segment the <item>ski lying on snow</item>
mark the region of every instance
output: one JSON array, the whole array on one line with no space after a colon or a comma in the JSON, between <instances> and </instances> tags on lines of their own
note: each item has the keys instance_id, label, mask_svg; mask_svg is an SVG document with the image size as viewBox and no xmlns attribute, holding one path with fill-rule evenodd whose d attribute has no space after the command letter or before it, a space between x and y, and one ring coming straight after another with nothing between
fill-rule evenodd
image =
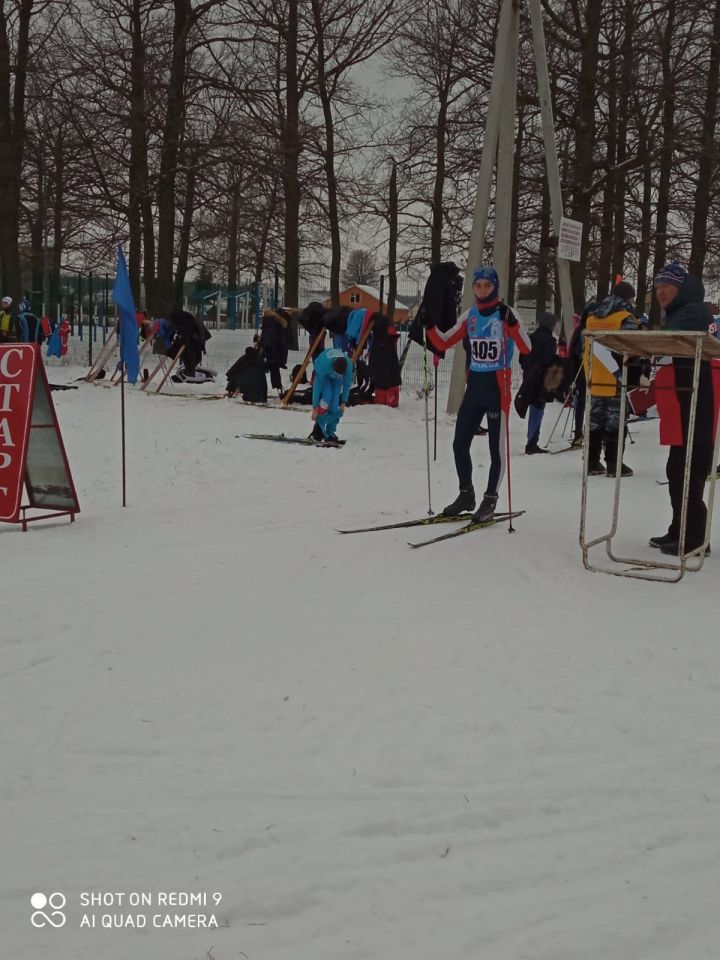
<instances>
[{"instance_id":1,"label":"ski lying on snow","mask_svg":"<svg viewBox=\"0 0 720 960\"><path fill-rule=\"evenodd\" d=\"M338 448L343 446L346 441L317 441L309 438L295 437L289 437L284 434L265 434L245 433L241 437L277 442L295 444L325 448Z\"/></svg>"},{"instance_id":2,"label":"ski lying on snow","mask_svg":"<svg viewBox=\"0 0 720 960\"><path fill-rule=\"evenodd\" d=\"M176 399L187 400L208 401L226 399L228 395L226 393L204 394L192 394L190 393L174 394L167 393L159 395L172 397Z\"/></svg>"},{"instance_id":3,"label":"ski lying on snow","mask_svg":"<svg viewBox=\"0 0 720 960\"><path fill-rule=\"evenodd\" d=\"M460 528L427 540L414 543L410 541L408 545L413 548L418 548L466 534L510 519L513 519L525 513L523 509L522 511L514 511L511 515L507 512L501 513L496 513L493 518L487 521L479 522L471 522Z\"/></svg>"},{"instance_id":4,"label":"ski lying on snow","mask_svg":"<svg viewBox=\"0 0 720 960\"><path fill-rule=\"evenodd\" d=\"M556 450L551 450L544 448L545 452L552 455L556 455L562 453L574 450L582 450L582 443L565 446Z\"/></svg>"},{"instance_id":5,"label":"ski lying on snow","mask_svg":"<svg viewBox=\"0 0 720 960\"><path fill-rule=\"evenodd\" d=\"M422 518L379 525L349 530L341 529L336 529L336 532L343 534L348 534L380 531L452 522L466 522L471 518L472 513L465 513L455 516L448 516L441 514Z\"/></svg>"},{"instance_id":6,"label":"ski lying on snow","mask_svg":"<svg viewBox=\"0 0 720 960\"><path fill-rule=\"evenodd\" d=\"M278 403L260 402L245 401L238 397L228 397L234 402L246 406L251 406L264 409L286 411L296 412L308 416L311 408L307 405L300 406L298 405L293 406L289 405L285 407Z\"/></svg>"}]
</instances>

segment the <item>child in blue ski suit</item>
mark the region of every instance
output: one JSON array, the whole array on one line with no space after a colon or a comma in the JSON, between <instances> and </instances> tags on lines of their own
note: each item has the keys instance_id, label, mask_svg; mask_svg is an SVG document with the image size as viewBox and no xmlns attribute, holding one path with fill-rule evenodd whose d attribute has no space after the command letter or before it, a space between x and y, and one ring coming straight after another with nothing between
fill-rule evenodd
<instances>
[{"instance_id":1,"label":"child in blue ski suit","mask_svg":"<svg viewBox=\"0 0 720 960\"><path fill-rule=\"evenodd\" d=\"M340 419L344 412L353 380L354 366L351 360L338 348L331 348L322 352L314 361L314 373L312 389L312 419L315 425L310 438L316 440L328 440L337 441L336 431Z\"/></svg>"}]
</instances>

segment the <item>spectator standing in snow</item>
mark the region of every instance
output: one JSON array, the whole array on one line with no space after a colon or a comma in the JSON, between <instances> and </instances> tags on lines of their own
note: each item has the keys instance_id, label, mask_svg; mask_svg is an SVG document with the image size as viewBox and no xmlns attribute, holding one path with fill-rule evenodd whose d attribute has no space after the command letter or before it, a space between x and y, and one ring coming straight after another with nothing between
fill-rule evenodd
<instances>
[{"instance_id":1,"label":"spectator standing in snow","mask_svg":"<svg viewBox=\"0 0 720 960\"><path fill-rule=\"evenodd\" d=\"M12 304L12 298L8 296L2 298L0 313L0 343L15 342L17 339L17 329L14 316L10 313L10 308Z\"/></svg>"},{"instance_id":2,"label":"spectator standing in snow","mask_svg":"<svg viewBox=\"0 0 720 960\"><path fill-rule=\"evenodd\" d=\"M591 401L588 447L588 475L616 476L617 454L620 430L625 430L625 424L620 424L620 411L619 362L617 357L601 345L593 345L592 381L589 385ZM587 317L586 328L588 332L628 330L637 331L637 320L633 313L634 288L627 282L621 281L613 287L612 293ZM584 365L586 377L588 372L590 343L586 342L584 348ZM632 469L623 463L620 467L622 476L628 477L633 475ZM600 461L603 444L605 448L605 468Z\"/></svg>"},{"instance_id":3,"label":"spectator standing in snow","mask_svg":"<svg viewBox=\"0 0 720 960\"><path fill-rule=\"evenodd\" d=\"M658 412L660 416L660 443L670 447L666 468L673 519L666 534L650 538L650 544L666 554L678 556L685 466L688 453L688 436L694 363L694 359L677 357L659 367L655 380ZM720 389L720 369L704 360L701 364L691 462L687 507L685 554L697 549L704 543L707 512L703 497L705 481L712 467L715 431L717 427L716 399ZM704 287L699 278L689 274L678 262L672 262L664 266L654 279L655 292L663 313L665 329L669 331L708 330L712 323L712 315L704 303Z\"/></svg>"},{"instance_id":4,"label":"spectator standing in snow","mask_svg":"<svg viewBox=\"0 0 720 960\"><path fill-rule=\"evenodd\" d=\"M531 352L520 357L520 364L523 371L523 383L521 388L528 404L528 421L526 454L541 454L546 452L539 444L540 431L547 400L552 398L546 387L545 380L547 373L556 361L557 340L554 335L554 330L557 320L554 314L547 312L540 316L535 330L530 334Z\"/></svg>"}]
</instances>

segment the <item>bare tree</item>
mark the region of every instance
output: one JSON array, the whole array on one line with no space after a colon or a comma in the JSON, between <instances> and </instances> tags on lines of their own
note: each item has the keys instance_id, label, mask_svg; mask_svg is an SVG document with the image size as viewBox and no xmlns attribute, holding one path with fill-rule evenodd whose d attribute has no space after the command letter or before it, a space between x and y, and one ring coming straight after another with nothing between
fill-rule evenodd
<instances>
[{"instance_id":1,"label":"bare tree","mask_svg":"<svg viewBox=\"0 0 720 960\"><path fill-rule=\"evenodd\" d=\"M702 125L699 147L698 170L692 210L692 242L688 265L691 272L702 277L708 248L707 227L708 202L717 191L713 189L714 172L717 168L718 154L715 142L718 108L718 89L720 85L720 0L715 0L712 10L712 18L707 45L708 55L706 69L705 97L702 112Z\"/></svg>"},{"instance_id":2,"label":"bare tree","mask_svg":"<svg viewBox=\"0 0 720 960\"><path fill-rule=\"evenodd\" d=\"M311 0L312 16L312 40L316 51L314 88L320 101L323 116L324 140L322 155L326 179L328 220L330 231L330 287L331 301L336 304L339 298L341 250L340 222L341 216L338 200L338 182L336 168L336 125L338 121L338 105L344 105L346 122L349 114L357 126L357 118L361 108L358 98L352 96L352 87L346 79L351 70L370 59L388 43L393 33L393 26L407 8L406 0L399 2L392 0Z\"/></svg>"},{"instance_id":3,"label":"bare tree","mask_svg":"<svg viewBox=\"0 0 720 960\"><path fill-rule=\"evenodd\" d=\"M4 146L0 154L0 258L2 262L2 290L14 298L19 297L21 285L19 243L21 224L22 177L26 145L27 82L32 61L42 59L45 47L59 20L67 9L67 4L62 0L52 3L48 0L3 0L0 4L0 139Z\"/></svg>"},{"instance_id":4,"label":"bare tree","mask_svg":"<svg viewBox=\"0 0 720 960\"><path fill-rule=\"evenodd\" d=\"M366 249L352 249L349 255L343 274L343 282L346 287L355 284L373 285L378 282L378 274L375 254Z\"/></svg>"}]
</instances>

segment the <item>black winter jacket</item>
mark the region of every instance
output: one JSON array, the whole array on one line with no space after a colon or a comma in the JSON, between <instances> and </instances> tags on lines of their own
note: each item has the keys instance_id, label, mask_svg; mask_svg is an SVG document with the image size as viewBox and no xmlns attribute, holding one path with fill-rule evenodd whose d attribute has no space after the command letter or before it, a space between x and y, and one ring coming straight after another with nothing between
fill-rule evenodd
<instances>
[{"instance_id":1,"label":"black winter jacket","mask_svg":"<svg viewBox=\"0 0 720 960\"><path fill-rule=\"evenodd\" d=\"M713 319L710 309L704 303L705 290L701 279L689 274L678 293L665 312L664 329L668 331L707 331ZM710 364L704 360L701 365L698 389L697 412L694 446L711 446L713 442L713 416L714 406L713 383ZM680 405L684 436L687 436L690 411L694 362L693 358L673 358L675 388Z\"/></svg>"}]
</instances>

